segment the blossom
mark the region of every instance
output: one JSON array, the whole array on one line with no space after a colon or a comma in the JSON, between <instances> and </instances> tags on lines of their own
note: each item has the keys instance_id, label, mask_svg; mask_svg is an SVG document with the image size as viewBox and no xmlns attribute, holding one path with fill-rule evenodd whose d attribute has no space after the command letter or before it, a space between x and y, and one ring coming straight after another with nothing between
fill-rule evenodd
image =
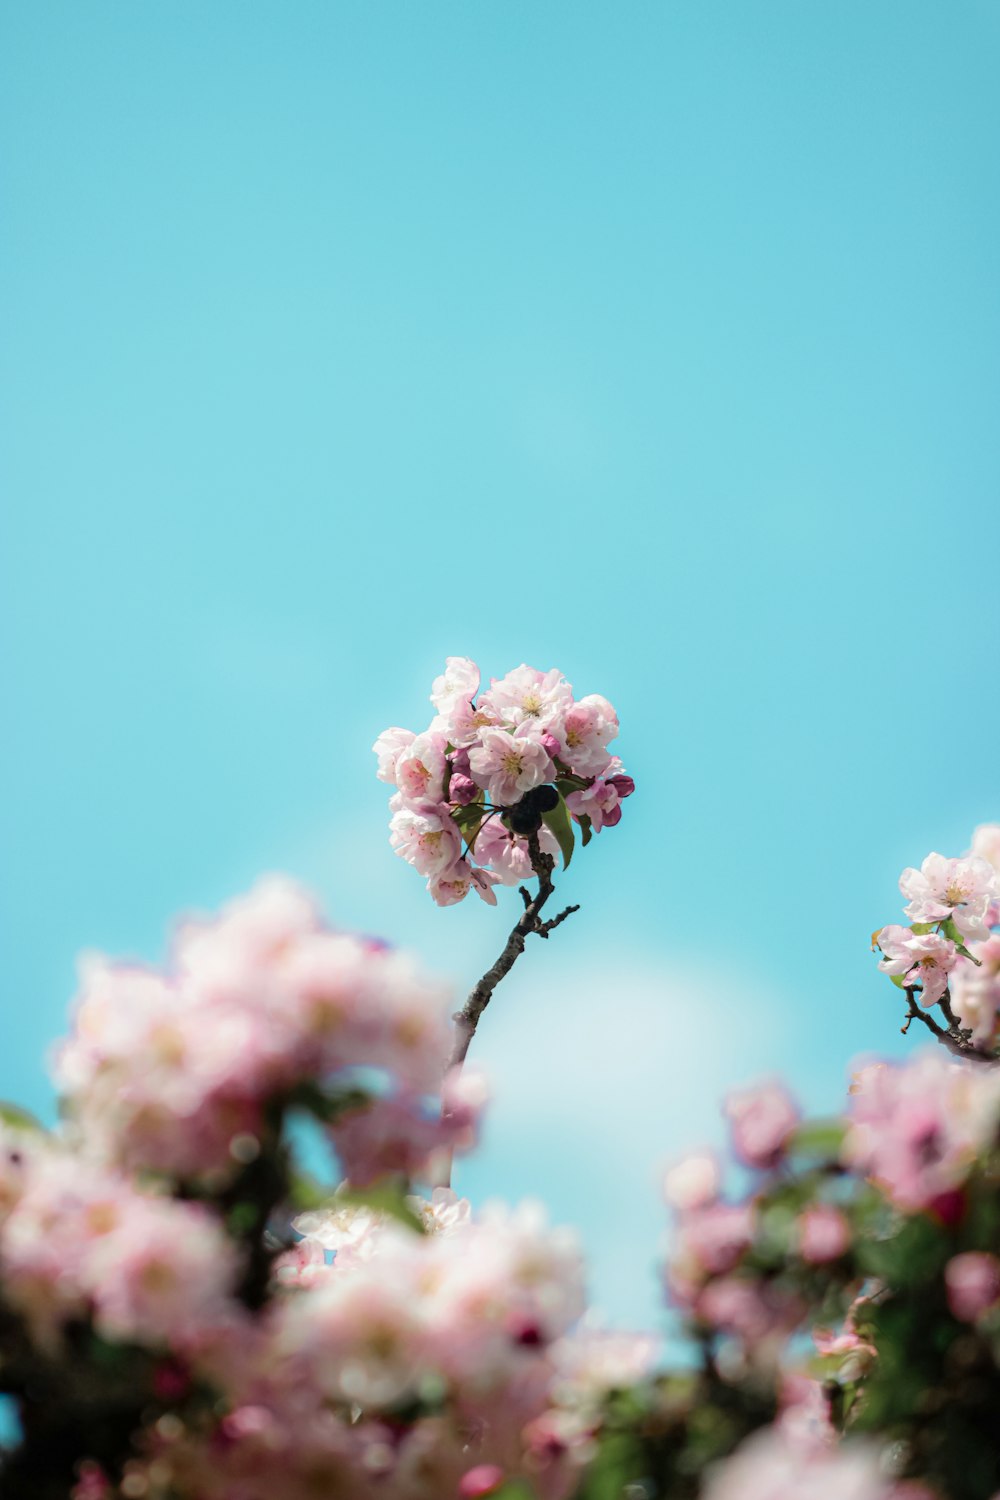
<instances>
[{"instance_id":1,"label":"blossom","mask_svg":"<svg viewBox=\"0 0 1000 1500\"><path fill-rule=\"evenodd\" d=\"M378 759L377 777L384 782L394 784L396 780L396 763L403 751L411 744L415 737L414 732L398 727L392 727L383 731L376 740L372 748Z\"/></svg>"},{"instance_id":2,"label":"blossom","mask_svg":"<svg viewBox=\"0 0 1000 1500\"><path fill-rule=\"evenodd\" d=\"M561 741L561 757L576 775L600 775L605 772L611 759L606 744L618 734L618 720L611 705L599 695L590 695L569 707L564 714Z\"/></svg>"},{"instance_id":3,"label":"blossom","mask_svg":"<svg viewBox=\"0 0 1000 1500\"><path fill-rule=\"evenodd\" d=\"M848 1130L842 1150L844 1163L853 1170L869 1173L898 1205L907 1210L943 1208L949 1215L952 1211L951 1195L963 1185L979 1152L993 1139L1000 1113L1000 1078L987 1069L972 1070L937 1053L926 1053L899 1067L881 1063L865 1068L855 1078Z\"/></svg>"},{"instance_id":4,"label":"blossom","mask_svg":"<svg viewBox=\"0 0 1000 1500\"><path fill-rule=\"evenodd\" d=\"M481 702L493 709L504 721L515 726L530 720L540 729L562 724L562 718L573 702L572 688L556 668L545 673L523 664L500 679L493 679L488 691L482 695ZM555 728L556 737L561 739L560 728Z\"/></svg>"},{"instance_id":5,"label":"blossom","mask_svg":"<svg viewBox=\"0 0 1000 1500\"><path fill-rule=\"evenodd\" d=\"M825 1444L797 1443L778 1426L756 1432L741 1445L732 1456L711 1473L703 1492L704 1500L802 1500L803 1495L812 1500L891 1500L892 1482L885 1477L880 1466L876 1446L860 1441L847 1442L831 1449Z\"/></svg>"},{"instance_id":6,"label":"blossom","mask_svg":"<svg viewBox=\"0 0 1000 1500\"><path fill-rule=\"evenodd\" d=\"M513 733L500 729L486 729L482 733L478 744L471 749L469 756L472 778L488 792L492 802L499 806L512 806L529 790L551 780L556 773L550 757L534 729L527 725Z\"/></svg>"},{"instance_id":7,"label":"blossom","mask_svg":"<svg viewBox=\"0 0 1000 1500\"><path fill-rule=\"evenodd\" d=\"M721 1183L721 1173L718 1159L712 1151L705 1150L688 1153L667 1170L664 1180L664 1193L668 1203L678 1210L697 1209L707 1206L716 1200Z\"/></svg>"},{"instance_id":8,"label":"blossom","mask_svg":"<svg viewBox=\"0 0 1000 1500\"><path fill-rule=\"evenodd\" d=\"M954 1316L961 1321L973 1322L1000 1301L1000 1262L994 1255L984 1252L965 1252L952 1257L946 1265L944 1275L949 1306Z\"/></svg>"},{"instance_id":9,"label":"blossom","mask_svg":"<svg viewBox=\"0 0 1000 1500\"><path fill-rule=\"evenodd\" d=\"M800 1118L798 1109L785 1087L779 1081L773 1080L747 1089L731 1093L725 1101L724 1110L729 1120L736 1154L746 1165L765 1168L773 1166L783 1154L787 1140Z\"/></svg>"},{"instance_id":10,"label":"blossom","mask_svg":"<svg viewBox=\"0 0 1000 1500\"><path fill-rule=\"evenodd\" d=\"M949 978L952 1007L961 1024L971 1030L973 1043L985 1049L995 1042L1000 1021L1000 934L994 934L984 942L971 944L972 959L959 957Z\"/></svg>"},{"instance_id":11,"label":"blossom","mask_svg":"<svg viewBox=\"0 0 1000 1500\"><path fill-rule=\"evenodd\" d=\"M401 807L393 815L390 826L390 841L394 849L424 877L441 876L456 865L461 855L461 840L457 827L451 818L435 810Z\"/></svg>"},{"instance_id":12,"label":"blossom","mask_svg":"<svg viewBox=\"0 0 1000 1500\"><path fill-rule=\"evenodd\" d=\"M480 672L475 662L468 658L454 656L446 658L446 671L434 680L430 700L438 712L445 712L458 701L468 704L475 699L480 683Z\"/></svg>"},{"instance_id":13,"label":"blossom","mask_svg":"<svg viewBox=\"0 0 1000 1500\"><path fill-rule=\"evenodd\" d=\"M821 1264L839 1258L849 1247L851 1240L850 1226L843 1213L834 1206L827 1204L814 1204L805 1209L798 1222L798 1249L803 1259L812 1264Z\"/></svg>"},{"instance_id":14,"label":"blossom","mask_svg":"<svg viewBox=\"0 0 1000 1500\"><path fill-rule=\"evenodd\" d=\"M608 761L612 774L597 778L590 787L570 793L566 799L568 810L578 819L585 816L590 819L594 832L599 832L606 826L615 826L621 819L621 802L633 793L635 788L634 780L621 770L621 762L615 756Z\"/></svg>"},{"instance_id":15,"label":"blossom","mask_svg":"<svg viewBox=\"0 0 1000 1500\"><path fill-rule=\"evenodd\" d=\"M951 918L964 938L986 938L989 931L984 920L991 901L1000 896L997 871L987 860L976 855L963 858L948 858L932 852L924 860L920 870L909 868L903 871L899 882L901 893L909 899L905 912L914 923L937 922Z\"/></svg>"},{"instance_id":16,"label":"blossom","mask_svg":"<svg viewBox=\"0 0 1000 1500\"><path fill-rule=\"evenodd\" d=\"M429 732L416 736L400 753L395 762L395 781L405 799L414 804L438 802L442 799L446 764L445 751L446 741L443 734Z\"/></svg>"},{"instance_id":17,"label":"blossom","mask_svg":"<svg viewBox=\"0 0 1000 1500\"><path fill-rule=\"evenodd\" d=\"M959 958L955 943L934 933L916 934L909 928L891 924L877 934L876 941L884 956L879 963L880 970L891 975L904 976L908 987L921 987L921 1004L928 1007L936 1003L942 996L948 984L948 976Z\"/></svg>"}]
</instances>

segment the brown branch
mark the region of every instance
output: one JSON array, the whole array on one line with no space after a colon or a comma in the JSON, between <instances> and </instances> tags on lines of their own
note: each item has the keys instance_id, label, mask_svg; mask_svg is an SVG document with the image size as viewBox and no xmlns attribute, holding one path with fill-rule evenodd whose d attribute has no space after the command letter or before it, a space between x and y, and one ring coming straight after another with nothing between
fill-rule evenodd
<instances>
[{"instance_id":1,"label":"brown branch","mask_svg":"<svg viewBox=\"0 0 1000 1500\"><path fill-rule=\"evenodd\" d=\"M540 913L553 893L554 857L542 852L537 832L529 836L528 845L532 868L539 881L538 891L533 898L525 886L518 887L525 909L512 930L500 955L473 988L461 1010L454 1014L455 1036L446 1071L462 1068L480 1019L488 1004L497 985L505 977L524 950L527 937L533 933L547 939L550 933L580 907L575 905L567 907L554 918L544 922L540 918ZM437 1181L440 1185L450 1186L453 1153L450 1149L446 1152Z\"/></svg>"},{"instance_id":2,"label":"brown branch","mask_svg":"<svg viewBox=\"0 0 1000 1500\"><path fill-rule=\"evenodd\" d=\"M547 923L540 920L540 913L554 892L553 877L554 857L542 852L537 832L529 836L528 845L532 868L539 881L538 892L532 897L524 885L519 888L525 909L512 930L498 958L473 988L461 1010L455 1014L455 1037L447 1068L460 1067L465 1059L477 1027L497 985L505 977L524 950L527 938L533 933L544 938L579 907L571 906Z\"/></svg>"},{"instance_id":3,"label":"brown branch","mask_svg":"<svg viewBox=\"0 0 1000 1500\"><path fill-rule=\"evenodd\" d=\"M907 986L904 991L908 1004L908 1013L901 1030L905 1035L914 1017L919 1020L931 1031L937 1041L956 1056L991 1065L997 1065L1000 1059L973 1044L971 1030L961 1026L951 1007L949 992L947 988L938 1003L948 1023L947 1028L941 1026L929 1013L918 1005L913 988Z\"/></svg>"}]
</instances>

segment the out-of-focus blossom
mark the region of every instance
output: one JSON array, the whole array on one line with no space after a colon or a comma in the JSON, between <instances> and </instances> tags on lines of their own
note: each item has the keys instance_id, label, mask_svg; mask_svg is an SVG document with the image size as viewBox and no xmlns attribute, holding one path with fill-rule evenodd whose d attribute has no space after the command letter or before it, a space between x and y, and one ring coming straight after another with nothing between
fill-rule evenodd
<instances>
[{"instance_id":1,"label":"out-of-focus blossom","mask_svg":"<svg viewBox=\"0 0 1000 1500\"><path fill-rule=\"evenodd\" d=\"M730 1093L725 1100L725 1113L729 1121L734 1149L740 1160L752 1167L771 1167L783 1155L787 1141L800 1119L798 1108L785 1086L775 1079L755 1086Z\"/></svg>"},{"instance_id":2,"label":"out-of-focus blossom","mask_svg":"<svg viewBox=\"0 0 1000 1500\"><path fill-rule=\"evenodd\" d=\"M1000 1261L990 1253L972 1251L953 1256L947 1263L944 1274L949 1306L955 1317L963 1321L973 1322L1000 1301Z\"/></svg>"}]
</instances>

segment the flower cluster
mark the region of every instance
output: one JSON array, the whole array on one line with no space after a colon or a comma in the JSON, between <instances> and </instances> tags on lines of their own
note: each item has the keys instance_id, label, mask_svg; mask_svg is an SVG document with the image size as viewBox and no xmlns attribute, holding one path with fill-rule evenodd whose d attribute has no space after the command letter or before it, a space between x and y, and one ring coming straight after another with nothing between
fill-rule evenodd
<instances>
[{"instance_id":1,"label":"flower cluster","mask_svg":"<svg viewBox=\"0 0 1000 1500\"><path fill-rule=\"evenodd\" d=\"M56 1052L56 1081L89 1152L124 1169L153 1171L216 1185L258 1155L283 1111L303 1107L323 1120L347 1176L362 1184L393 1170L419 1177L436 1151L471 1144L478 1084L472 1076L444 1081L451 1107L443 1112L438 1098L450 1039L449 992L420 973L410 958L377 943L328 929L309 895L287 879L271 877L213 919L187 921L177 931L166 970L143 969L92 956L83 962L72 1036Z\"/></svg>"},{"instance_id":2,"label":"flower cluster","mask_svg":"<svg viewBox=\"0 0 1000 1500\"><path fill-rule=\"evenodd\" d=\"M878 965L910 999L910 1016L918 1015L931 1030L947 1038L954 1051L992 1053L1000 1036L1000 936L990 931L1000 923L1000 824L978 827L969 853L960 858L947 858L934 852L926 857L919 871L911 867L903 871L899 883L911 925L889 924L874 934L873 943L883 955ZM944 1018L944 1026L925 1013L938 1006Z\"/></svg>"},{"instance_id":3,"label":"flower cluster","mask_svg":"<svg viewBox=\"0 0 1000 1500\"><path fill-rule=\"evenodd\" d=\"M375 742L379 778L396 789L390 801L392 848L427 880L427 888L438 905L453 905L473 890L486 902L495 903L495 884L516 885L538 873L536 851L553 858L560 850L567 864L574 845L574 823L585 845L593 833L619 823L622 801L634 791L634 782L607 746L618 736L618 718L611 704L598 694L575 699L570 685L556 669L544 673L523 664L480 692L480 669L468 658L450 657L430 696L436 714L421 734L397 727L385 730Z\"/></svg>"}]
</instances>

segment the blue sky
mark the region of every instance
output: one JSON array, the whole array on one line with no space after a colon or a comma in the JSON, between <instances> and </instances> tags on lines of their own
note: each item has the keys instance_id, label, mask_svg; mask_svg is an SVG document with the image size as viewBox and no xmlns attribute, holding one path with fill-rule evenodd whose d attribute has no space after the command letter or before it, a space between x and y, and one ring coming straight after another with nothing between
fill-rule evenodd
<instances>
[{"instance_id":1,"label":"blue sky","mask_svg":"<svg viewBox=\"0 0 1000 1500\"><path fill-rule=\"evenodd\" d=\"M48 1110L43 1050L62 1028L80 948L157 957L174 913L216 905L268 869L288 870L320 890L333 919L413 945L462 989L493 959L507 924L502 911L432 908L415 874L391 856L369 745L384 724L424 725L430 682L447 654L472 654L490 676L526 660L612 698L623 722L619 749L640 786L620 826L587 849L560 888L584 910L512 975L476 1040L497 1092L484 1151L459 1180L474 1196L542 1194L588 1245L597 1300L619 1322L656 1316L657 1166L688 1144L719 1137L717 1098L728 1087L777 1068L819 1109L838 1100L854 1055L904 1051L895 996L866 949L871 930L898 915L897 873L932 849L960 853L976 822L1000 818L997 597L1000 347L1000 13L990 0L599 4L117 4L32 1L0 20L0 421L1 544L3 1094Z\"/></svg>"}]
</instances>

